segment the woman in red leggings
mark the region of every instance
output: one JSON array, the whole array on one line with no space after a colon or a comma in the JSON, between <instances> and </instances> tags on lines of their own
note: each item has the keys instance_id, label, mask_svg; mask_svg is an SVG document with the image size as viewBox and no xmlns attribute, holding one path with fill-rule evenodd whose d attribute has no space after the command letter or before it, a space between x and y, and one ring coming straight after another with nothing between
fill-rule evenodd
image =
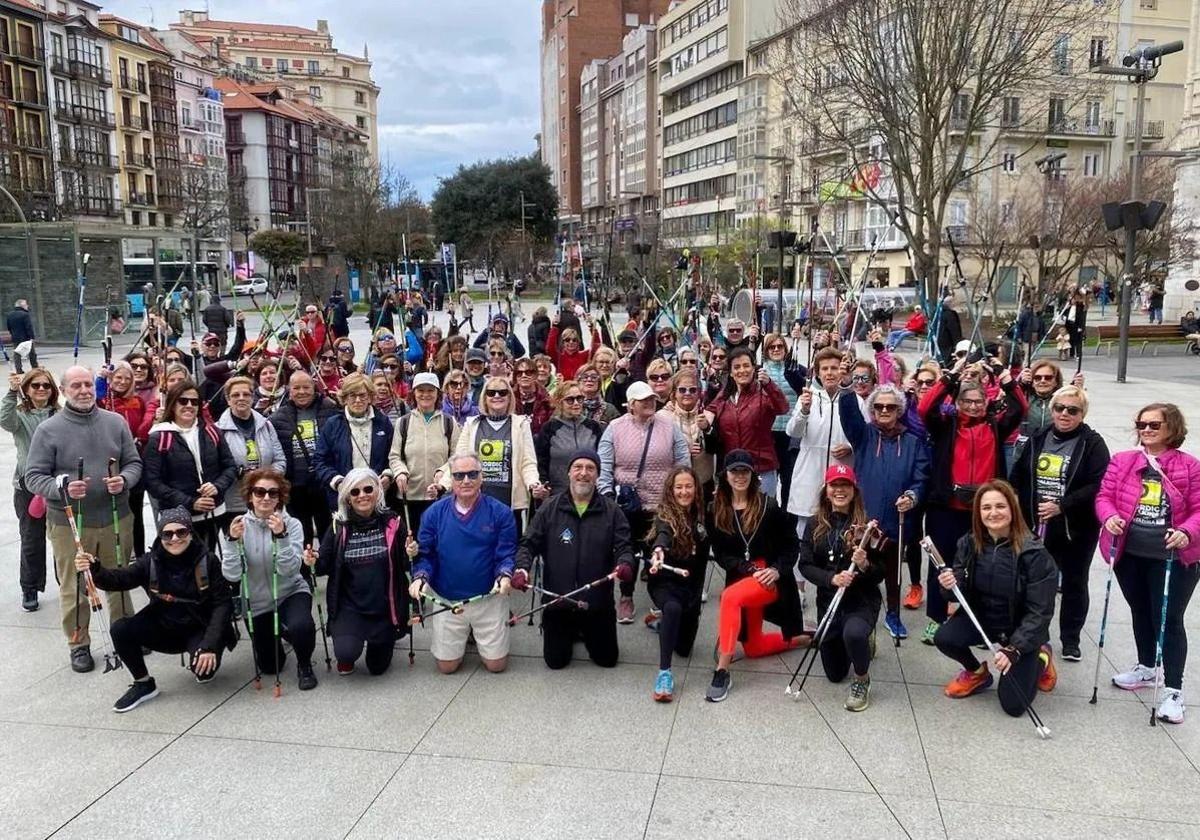
<instances>
[{"instance_id":1,"label":"woman in red leggings","mask_svg":"<svg viewBox=\"0 0 1200 840\"><path fill-rule=\"evenodd\" d=\"M716 670L705 697L709 702L721 702L727 695L732 683L728 669L739 638L746 657L755 658L778 654L800 645L804 628L800 600L793 573L797 555L797 535L776 503L761 491L759 478L753 469L753 458L745 449L728 452L718 480L709 530L715 561L726 570L726 585L720 600ZM781 633L763 633L763 620L779 625Z\"/></svg>"}]
</instances>

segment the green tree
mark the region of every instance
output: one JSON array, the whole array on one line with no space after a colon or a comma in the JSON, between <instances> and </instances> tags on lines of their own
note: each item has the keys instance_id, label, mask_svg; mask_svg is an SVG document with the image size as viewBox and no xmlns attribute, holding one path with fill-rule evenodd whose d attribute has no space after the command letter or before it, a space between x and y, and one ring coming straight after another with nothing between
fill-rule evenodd
<instances>
[{"instance_id":1,"label":"green tree","mask_svg":"<svg viewBox=\"0 0 1200 840\"><path fill-rule=\"evenodd\" d=\"M251 250L269 262L269 281L273 279L276 271L291 268L300 263L307 253L306 238L300 234L283 230L265 230L251 236L250 244Z\"/></svg>"}]
</instances>

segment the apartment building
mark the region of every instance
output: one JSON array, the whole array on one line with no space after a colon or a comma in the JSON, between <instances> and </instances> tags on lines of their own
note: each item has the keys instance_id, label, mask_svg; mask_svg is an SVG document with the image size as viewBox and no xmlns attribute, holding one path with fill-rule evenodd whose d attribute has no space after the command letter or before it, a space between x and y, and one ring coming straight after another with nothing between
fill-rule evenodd
<instances>
[{"instance_id":1,"label":"apartment building","mask_svg":"<svg viewBox=\"0 0 1200 840\"><path fill-rule=\"evenodd\" d=\"M371 62L366 44L361 57L336 49L326 20L318 20L316 29L288 25L211 19L206 11L184 10L170 28L187 34L199 43L213 43L224 61L249 77L263 81L271 80L287 84L305 92L319 107L367 137L370 156L378 161L378 100L380 89L371 78Z\"/></svg>"},{"instance_id":2,"label":"apartment building","mask_svg":"<svg viewBox=\"0 0 1200 840\"><path fill-rule=\"evenodd\" d=\"M1186 50L1185 56L1174 56L1167 60L1180 60L1185 66L1185 86L1181 130L1174 145L1176 149L1193 152L1197 157L1180 159L1177 163L1174 193L1175 211L1193 219L1200 215L1200 49ZM1187 311L1200 311L1200 263L1195 255L1200 253L1200 231L1189 230L1184 235L1190 248L1185 247L1179 258L1172 261L1165 283L1164 317L1174 321ZM1188 32L1184 37L1185 45L1200 44L1200 4L1192 3Z\"/></svg>"},{"instance_id":3,"label":"apartment building","mask_svg":"<svg viewBox=\"0 0 1200 840\"><path fill-rule=\"evenodd\" d=\"M22 207L27 219L51 219L56 213L49 124L48 98L46 84L44 15L38 7L20 0L0 1L0 106L3 110L0 126L0 143L4 153L0 157L0 181Z\"/></svg>"}]
</instances>

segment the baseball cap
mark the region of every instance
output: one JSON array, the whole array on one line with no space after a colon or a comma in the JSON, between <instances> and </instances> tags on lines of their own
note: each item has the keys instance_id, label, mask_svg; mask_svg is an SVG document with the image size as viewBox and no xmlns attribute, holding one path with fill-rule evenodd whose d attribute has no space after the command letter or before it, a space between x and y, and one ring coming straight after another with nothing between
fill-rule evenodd
<instances>
[{"instance_id":1,"label":"baseball cap","mask_svg":"<svg viewBox=\"0 0 1200 840\"><path fill-rule=\"evenodd\" d=\"M465 362L478 361L486 364L487 358L485 351L479 348L470 348L465 355Z\"/></svg>"},{"instance_id":2,"label":"baseball cap","mask_svg":"<svg viewBox=\"0 0 1200 840\"><path fill-rule=\"evenodd\" d=\"M963 353L969 354L973 348L971 341L968 339L963 339L956 344L955 351L956 354Z\"/></svg>"},{"instance_id":3,"label":"baseball cap","mask_svg":"<svg viewBox=\"0 0 1200 840\"><path fill-rule=\"evenodd\" d=\"M749 452L743 449L736 449L727 454L724 461L724 469L727 471L733 469L746 469L753 470L753 459Z\"/></svg>"},{"instance_id":4,"label":"baseball cap","mask_svg":"<svg viewBox=\"0 0 1200 840\"><path fill-rule=\"evenodd\" d=\"M642 381L638 381L631 384L626 391L626 398L627 402L643 400L655 396L654 392L648 384Z\"/></svg>"},{"instance_id":5,"label":"baseball cap","mask_svg":"<svg viewBox=\"0 0 1200 840\"><path fill-rule=\"evenodd\" d=\"M853 469L849 466L838 464L834 464L827 469L825 475L825 485L837 481L845 481L857 487L857 480Z\"/></svg>"},{"instance_id":6,"label":"baseball cap","mask_svg":"<svg viewBox=\"0 0 1200 840\"><path fill-rule=\"evenodd\" d=\"M436 389L440 389L440 384L436 374L429 372L424 372L416 375L413 380L412 385L414 389L424 386Z\"/></svg>"}]
</instances>

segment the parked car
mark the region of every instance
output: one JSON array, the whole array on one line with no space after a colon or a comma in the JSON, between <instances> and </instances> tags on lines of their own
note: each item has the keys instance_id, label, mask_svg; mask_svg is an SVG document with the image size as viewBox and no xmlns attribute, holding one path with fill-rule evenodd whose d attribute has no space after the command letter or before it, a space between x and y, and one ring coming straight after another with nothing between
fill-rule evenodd
<instances>
[{"instance_id":1,"label":"parked car","mask_svg":"<svg viewBox=\"0 0 1200 840\"><path fill-rule=\"evenodd\" d=\"M234 292L237 294L265 294L268 289L268 283L265 277L258 275L254 275L247 280L234 284Z\"/></svg>"}]
</instances>

